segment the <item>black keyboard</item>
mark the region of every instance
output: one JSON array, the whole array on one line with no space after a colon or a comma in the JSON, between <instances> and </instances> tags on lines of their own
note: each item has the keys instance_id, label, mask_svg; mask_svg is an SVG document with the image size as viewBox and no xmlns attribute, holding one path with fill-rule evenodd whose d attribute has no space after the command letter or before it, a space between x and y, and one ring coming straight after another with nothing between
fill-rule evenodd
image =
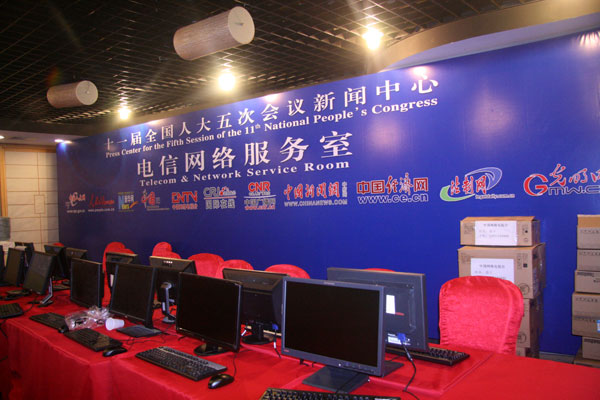
<instances>
[{"instance_id":1,"label":"black keyboard","mask_svg":"<svg viewBox=\"0 0 600 400\"><path fill-rule=\"evenodd\" d=\"M458 363L469 357L469 354L442 348L433 347L429 347L428 351L408 350L413 359L417 359L450 366ZM386 352L406 357L404 349L392 347L386 347Z\"/></svg>"},{"instance_id":2,"label":"black keyboard","mask_svg":"<svg viewBox=\"0 0 600 400\"><path fill-rule=\"evenodd\" d=\"M125 327L117 329L117 331L126 335L137 338L142 337L148 337L157 335L162 333L160 330L152 328L148 328L142 325L132 325L134 326Z\"/></svg>"},{"instance_id":3,"label":"black keyboard","mask_svg":"<svg viewBox=\"0 0 600 400\"><path fill-rule=\"evenodd\" d=\"M57 291L70 290L70 286L65 285L61 283L54 283L52 286L53 291Z\"/></svg>"},{"instance_id":4,"label":"black keyboard","mask_svg":"<svg viewBox=\"0 0 600 400\"><path fill-rule=\"evenodd\" d=\"M358 395L338 393L323 392L285 389L269 388L261 396L260 400L400 400L400 397L381 396L373 395Z\"/></svg>"},{"instance_id":5,"label":"black keyboard","mask_svg":"<svg viewBox=\"0 0 600 400\"><path fill-rule=\"evenodd\" d=\"M43 314L33 315L28 318L34 321L45 325L55 329L59 329L66 325L65 319L62 315L54 313L45 313Z\"/></svg>"},{"instance_id":6,"label":"black keyboard","mask_svg":"<svg viewBox=\"0 0 600 400\"><path fill-rule=\"evenodd\" d=\"M96 352L115 347L122 347L122 342L88 328L82 328L82 329L66 332L64 335L71 339Z\"/></svg>"},{"instance_id":7,"label":"black keyboard","mask_svg":"<svg viewBox=\"0 0 600 400\"><path fill-rule=\"evenodd\" d=\"M3 319L15 317L22 315L24 312L20 305L17 303L7 303L9 304L4 304L0 305L0 319Z\"/></svg>"},{"instance_id":8,"label":"black keyboard","mask_svg":"<svg viewBox=\"0 0 600 400\"><path fill-rule=\"evenodd\" d=\"M186 377L195 381L215 375L226 370L226 367L204 359L169 347L163 346L144 351L136 354L136 357Z\"/></svg>"}]
</instances>

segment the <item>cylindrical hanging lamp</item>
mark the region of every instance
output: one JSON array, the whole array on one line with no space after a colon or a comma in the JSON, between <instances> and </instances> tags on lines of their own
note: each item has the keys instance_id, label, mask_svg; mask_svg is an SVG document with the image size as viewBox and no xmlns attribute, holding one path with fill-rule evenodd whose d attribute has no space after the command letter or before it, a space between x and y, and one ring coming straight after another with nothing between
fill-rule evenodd
<instances>
[{"instance_id":1,"label":"cylindrical hanging lamp","mask_svg":"<svg viewBox=\"0 0 600 400\"><path fill-rule=\"evenodd\" d=\"M206 19L178 29L175 33L173 38L173 42L175 50L180 57L187 60L193 60L215 52L250 43L253 39L255 30L253 21L249 12L242 7L237 6L230 10Z\"/></svg>"},{"instance_id":2,"label":"cylindrical hanging lamp","mask_svg":"<svg viewBox=\"0 0 600 400\"><path fill-rule=\"evenodd\" d=\"M47 92L47 97L48 101L53 107L58 108L73 107L85 105L90 105L95 103L98 97L98 91L94 83L87 81L81 81L68 84L54 86L49 88Z\"/></svg>"}]
</instances>

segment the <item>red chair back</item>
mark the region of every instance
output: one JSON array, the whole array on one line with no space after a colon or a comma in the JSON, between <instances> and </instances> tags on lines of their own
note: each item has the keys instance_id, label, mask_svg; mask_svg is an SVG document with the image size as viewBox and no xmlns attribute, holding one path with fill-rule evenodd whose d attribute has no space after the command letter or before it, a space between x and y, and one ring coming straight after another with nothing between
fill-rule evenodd
<instances>
[{"instance_id":1,"label":"red chair back","mask_svg":"<svg viewBox=\"0 0 600 400\"><path fill-rule=\"evenodd\" d=\"M152 256L159 257L173 258L177 259L181 259L181 257L179 254L172 251L169 251L165 249L160 249L158 250L153 252Z\"/></svg>"},{"instance_id":2,"label":"red chair back","mask_svg":"<svg viewBox=\"0 0 600 400\"><path fill-rule=\"evenodd\" d=\"M232 259L234 260L229 260L225 261L220 265L219 270L217 273L217 277L219 278L223 278L222 270L225 268L241 269L252 270L254 269L251 264L243 260L237 259Z\"/></svg>"},{"instance_id":3,"label":"red chair back","mask_svg":"<svg viewBox=\"0 0 600 400\"><path fill-rule=\"evenodd\" d=\"M215 254L207 253L199 253L191 256L188 259L194 260L196 267L196 273L199 275L222 278L222 275L218 276L220 269L221 263L224 262L223 258Z\"/></svg>"},{"instance_id":4,"label":"red chair back","mask_svg":"<svg viewBox=\"0 0 600 400\"><path fill-rule=\"evenodd\" d=\"M518 334L523 314L524 307L522 294L516 285L507 280L484 276L467 276L450 280L442 286L439 296L439 325L441 338L439 343L443 346L449 346L469 347L506 354L515 354Z\"/></svg>"},{"instance_id":5,"label":"red chair back","mask_svg":"<svg viewBox=\"0 0 600 400\"><path fill-rule=\"evenodd\" d=\"M294 265L286 264L277 264L269 267L264 270L270 272L274 272L283 273L287 274L292 277L311 279L309 275L306 271L301 268Z\"/></svg>"},{"instance_id":6,"label":"red chair back","mask_svg":"<svg viewBox=\"0 0 600 400\"><path fill-rule=\"evenodd\" d=\"M126 247L123 243L119 242L110 242L105 248L103 255L103 267L105 271L106 269L106 253L109 252L121 252L121 253L126 252L122 250L126 249ZM129 253L134 253L130 251L129 251Z\"/></svg>"},{"instance_id":7,"label":"red chair back","mask_svg":"<svg viewBox=\"0 0 600 400\"><path fill-rule=\"evenodd\" d=\"M155 253L159 253L164 254L164 252L172 252L172 247L170 243L166 242L158 242L154 247L152 251L152 256L166 257L166 256L157 254Z\"/></svg>"},{"instance_id":8,"label":"red chair back","mask_svg":"<svg viewBox=\"0 0 600 400\"><path fill-rule=\"evenodd\" d=\"M390 269L380 268L366 268L365 270L379 271L390 272L397 272L395 271Z\"/></svg>"}]
</instances>

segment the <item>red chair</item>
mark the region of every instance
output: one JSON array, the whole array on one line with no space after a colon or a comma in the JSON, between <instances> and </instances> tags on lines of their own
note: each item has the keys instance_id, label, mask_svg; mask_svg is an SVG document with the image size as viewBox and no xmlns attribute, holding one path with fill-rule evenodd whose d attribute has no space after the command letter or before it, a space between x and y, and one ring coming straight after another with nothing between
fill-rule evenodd
<instances>
[{"instance_id":1,"label":"red chair","mask_svg":"<svg viewBox=\"0 0 600 400\"><path fill-rule=\"evenodd\" d=\"M152 256L159 257L173 258L177 259L181 259L181 256L177 253L163 249L156 250L158 251L153 252Z\"/></svg>"},{"instance_id":2,"label":"red chair","mask_svg":"<svg viewBox=\"0 0 600 400\"><path fill-rule=\"evenodd\" d=\"M397 272L395 271L390 269L380 268L366 268L365 270L379 271L390 272Z\"/></svg>"},{"instance_id":3,"label":"red chair","mask_svg":"<svg viewBox=\"0 0 600 400\"><path fill-rule=\"evenodd\" d=\"M60 242L56 242L52 244L55 246L60 246L65 247L64 244L63 244Z\"/></svg>"},{"instance_id":4,"label":"red chair","mask_svg":"<svg viewBox=\"0 0 600 400\"><path fill-rule=\"evenodd\" d=\"M152 251L152 255L155 256L161 256L163 255L154 254L158 252L162 253L166 251L167 252L172 252L172 245L167 242L158 242L154 247Z\"/></svg>"},{"instance_id":5,"label":"red chair","mask_svg":"<svg viewBox=\"0 0 600 400\"><path fill-rule=\"evenodd\" d=\"M106 253L109 252L121 252L121 253L125 252L126 248L126 247L123 243L119 242L110 242L105 248L103 255L103 268L105 272L106 270ZM128 251L132 254L134 252Z\"/></svg>"},{"instance_id":6,"label":"red chair","mask_svg":"<svg viewBox=\"0 0 600 400\"><path fill-rule=\"evenodd\" d=\"M439 295L439 325L441 338L439 343L443 346L450 346L468 347L506 354L515 354L518 334L523 314L524 307L522 294L516 285L507 280L493 277L481 276L467 276L450 280L442 285Z\"/></svg>"},{"instance_id":7,"label":"red chair","mask_svg":"<svg viewBox=\"0 0 600 400\"><path fill-rule=\"evenodd\" d=\"M217 277L219 278L223 278L222 270L225 268L241 269L252 270L254 269L251 264L243 260L237 259L232 259L234 260L229 260L225 261L221 264L217 273Z\"/></svg>"},{"instance_id":8,"label":"red chair","mask_svg":"<svg viewBox=\"0 0 600 400\"><path fill-rule=\"evenodd\" d=\"M270 272L284 273L292 277L311 279L309 275L306 271L301 268L294 265L286 264L277 264L269 267L264 270Z\"/></svg>"},{"instance_id":9,"label":"red chair","mask_svg":"<svg viewBox=\"0 0 600 400\"><path fill-rule=\"evenodd\" d=\"M195 261L196 269L196 273L200 275L212 277L223 277L218 275L220 271L220 265L224 262L223 258L217 255L209 253L198 253L187 258Z\"/></svg>"}]
</instances>

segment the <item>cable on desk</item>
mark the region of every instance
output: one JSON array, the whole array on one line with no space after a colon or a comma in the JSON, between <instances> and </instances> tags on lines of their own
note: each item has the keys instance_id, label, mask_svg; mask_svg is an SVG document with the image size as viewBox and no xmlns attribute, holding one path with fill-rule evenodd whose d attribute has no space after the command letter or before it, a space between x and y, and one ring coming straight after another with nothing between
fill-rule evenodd
<instances>
[{"instance_id":1,"label":"cable on desk","mask_svg":"<svg viewBox=\"0 0 600 400\"><path fill-rule=\"evenodd\" d=\"M411 384L413 380L416 375L416 366L414 363L413 359L405 345L403 343L403 347L406 354L408 360L409 360L413 367L413 373L412 377L411 377L403 390L403 391L412 396L416 399L419 400L419 399L416 395L409 391L408 390L409 385Z\"/></svg>"}]
</instances>

